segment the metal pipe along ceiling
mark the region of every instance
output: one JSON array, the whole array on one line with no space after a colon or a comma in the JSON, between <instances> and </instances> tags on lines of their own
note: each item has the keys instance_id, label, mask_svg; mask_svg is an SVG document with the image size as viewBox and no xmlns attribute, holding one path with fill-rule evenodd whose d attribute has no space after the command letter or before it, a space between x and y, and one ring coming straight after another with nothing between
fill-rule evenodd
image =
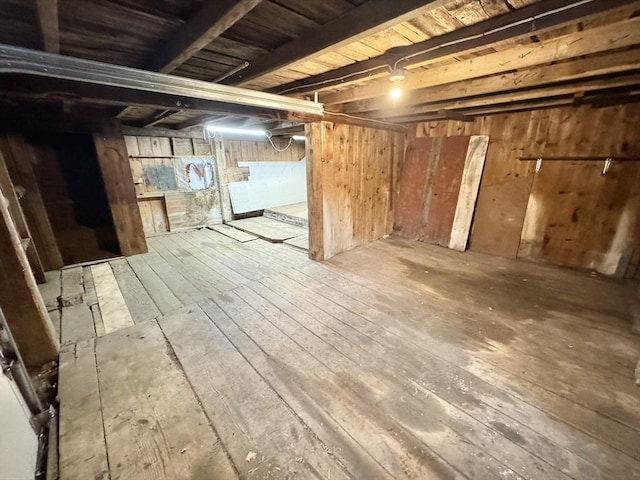
<instances>
[{"instance_id":1,"label":"metal pipe along ceiling","mask_svg":"<svg viewBox=\"0 0 640 480\"><path fill-rule=\"evenodd\" d=\"M0 74L20 74L61 79L75 82L108 86L125 89L204 100L319 116L323 116L323 105L319 103L287 97L279 95L159 73L60 55L0 44Z\"/></svg>"}]
</instances>

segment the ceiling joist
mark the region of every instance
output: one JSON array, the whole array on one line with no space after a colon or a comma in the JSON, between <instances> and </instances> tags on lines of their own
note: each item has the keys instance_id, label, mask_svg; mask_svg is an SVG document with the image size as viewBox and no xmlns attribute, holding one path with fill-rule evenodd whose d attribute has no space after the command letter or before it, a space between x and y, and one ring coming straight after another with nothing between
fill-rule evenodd
<instances>
[{"instance_id":1,"label":"ceiling joist","mask_svg":"<svg viewBox=\"0 0 640 480\"><path fill-rule=\"evenodd\" d=\"M36 4L38 20L42 39L43 46L45 51L56 54L60 53L60 38L58 12L58 0L37 0Z\"/></svg>"},{"instance_id":2,"label":"ceiling joist","mask_svg":"<svg viewBox=\"0 0 640 480\"><path fill-rule=\"evenodd\" d=\"M170 39L158 50L152 56L144 65L145 69L166 73L171 72L213 41L259 4L263 0L221 0L205 2L198 12L186 23L180 27Z\"/></svg>"},{"instance_id":3,"label":"ceiling joist","mask_svg":"<svg viewBox=\"0 0 640 480\"><path fill-rule=\"evenodd\" d=\"M255 78L271 73L295 63L335 50L381 31L444 4L446 0L370 0L322 26L310 31L302 38L295 39L264 56L250 63L248 67L226 79L226 83L242 85Z\"/></svg>"},{"instance_id":4,"label":"ceiling joist","mask_svg":"<svg viewBox=\"0 0 640 480\"><path fill-rule=\"evenodd\" d=\"M631 3L631 0L592 0L585 2L576 2L576 0L543 0L514 11L407 46L394 48L380 56L279 86L268 90L274 93L308 93L387 76L389 71L396 63L403 68L413 68L433 60L486 47L495 42L520 37L528 37L545 29L551 28L580 18L610 10Z\"/></svg>"},{"instance_id":5,"label":"ceiling joist","mask_svg":"<svg viewBox=\"0 0 640 480\"><path fill-rule=\"evenodd\" d=\"M640 44L640 16L629 20L566 35L531 45L520 46L487 55L429 69L424 71L411 73L401 84L404 91L408 91L496 74L555 62L632 46ZM346 103L387 95L389 88L389 81L375 81L371 84L321 96L321 101L327 105Z\"/></svg>"}]
</instances>

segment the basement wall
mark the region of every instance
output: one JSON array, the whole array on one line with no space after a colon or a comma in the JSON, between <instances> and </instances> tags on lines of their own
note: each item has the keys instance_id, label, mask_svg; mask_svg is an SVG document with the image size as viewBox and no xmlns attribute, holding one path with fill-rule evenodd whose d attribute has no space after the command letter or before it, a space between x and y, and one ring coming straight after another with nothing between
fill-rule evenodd
<instances>
[{"instance_id":1,"label":"basement wall","mask_svg":"<svg viewBox=\"0 0 640 480\"><path fill-rule=\"evenodd\" d=\"M640 104L595 109L585 106L578 108L571 107L478 117L473 122L443 121L416 124L412 133L419 137L445 137L463 135L489 135L489 145L473 222L469 248L475 251L506 257L545 261L560 265L593 269L608 275L629 276L639 253L640 239L640 162L613 162L606 175L602 175L604 161L543 161L540 171L535 173L535 161L519 161L520 156L548 157L553 156L611 156L640 157Z\"/></svg>"},{"instance_id":2,"label":"basement wall","mask_svg":"<svg viewBox=\"0 0 640 480\"><path fill-rule=\"evenodd\" d=\"M358 126L326 122L317 122L306 125L308 197L309 217L309 256L315 260L323 260L362 244L378 239L391 232L393 224L393 215L398 166L404 154L405 134Z\"/></svg>"}]
</instances>

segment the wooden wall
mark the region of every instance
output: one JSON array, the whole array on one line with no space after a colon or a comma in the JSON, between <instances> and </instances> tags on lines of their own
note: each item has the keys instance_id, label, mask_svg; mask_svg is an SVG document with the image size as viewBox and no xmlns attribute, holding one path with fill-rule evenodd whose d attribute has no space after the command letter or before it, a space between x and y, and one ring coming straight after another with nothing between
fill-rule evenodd
<instances>
[{"instance_id":1,"label":"wooden wall","mask_svg":"<svg viewBox=\"0 0 640 480\"><path fill-rule=\"evenodd\" d=\"M470 244L470 249L495 255L543 260L562 265L591 268L607 274L615 273L619 263L626 258L633 247L640 245L640 162L614 163L606 175L601 175L603 162L571 161L544 161L540 172L535 173L535 162L518 161L518 156L640 156L640 103L628 105L597 109L571 107L480 117L473 122L445 121L418 124L414 127L416 137L433 137L486 134L490 139L474 220Z\"/></svg>"},{"instance_id":2,"label":"wooden wall","mask_svg":"<svg viewBox=\"0 0 640 480\"><path fill-rule=\"evenodd\" d=\"M323 260L364 243L378 239L391 232L393 223L394 195L396 191L398 166L404 154L405 134L329 122L317 122L306 125L308 195L309 203L309 256L315 260Z\"/></svg>"},{"instance_id":3,"label":"wooden wall","mask_svg":"<svg viewBox=\"0 0 640 480\"><path fill-rule=\"evenodd\" d=\"M200 190L190 190L184 157L195 156L212 156L210 142L202 138L175 138L140 136L125 136L130 165L145 233L148 235L205 225L213 222L215 216L219 217L220 203L217 186Z\"/></svg>"}]
</instances>

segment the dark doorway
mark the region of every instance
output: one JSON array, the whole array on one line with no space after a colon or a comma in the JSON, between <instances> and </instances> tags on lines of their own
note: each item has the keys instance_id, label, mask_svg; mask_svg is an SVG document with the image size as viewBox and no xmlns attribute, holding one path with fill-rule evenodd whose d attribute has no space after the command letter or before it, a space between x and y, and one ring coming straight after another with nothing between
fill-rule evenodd
<instances>
[{"instance_id":1,"label":"dark doorway","mask_svg":"<svg viewBox=\"0 0 640 480\"><path fill-rule=\"evenodd\" d=\"M121 255L101 172L91 135L64 134L31 140L38 150L38 164L35 169L41 191L65 264L70 264L101 259Z\"/></svg>"}]
</instances>

